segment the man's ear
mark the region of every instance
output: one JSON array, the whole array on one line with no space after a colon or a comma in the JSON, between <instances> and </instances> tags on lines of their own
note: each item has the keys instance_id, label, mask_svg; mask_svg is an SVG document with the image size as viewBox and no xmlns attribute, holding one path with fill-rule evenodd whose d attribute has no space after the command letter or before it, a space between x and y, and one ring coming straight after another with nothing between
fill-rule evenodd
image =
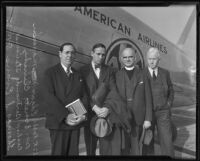
<instances>
[{"instance_id":1,"label":"man's ear","mask_svg":"<svg viewBox=\"0 0 200 161\"><path fill-rule=\"evenodd\" d=\"M94 54L93 50L92 52L91 50L91 56L95 55Z\"/></svg>"},{"instance_id":2,"label":"man's ear","mask_svg":"<svg viewBox=\"0 0 200 161\"><path fill-rule=\"evenodd\" d=\"M61 53L62 54L60 50L59 52L59 57L61 57Z\"/></svg>"},{"instance_id":3,"label":"man's ear","mask_svg":"<svg viewBox=\"0 0 200 161\"><path fill-rule=\"evenodd\" d=\"M138 60L137 59L135 54L134 57L134 61Z\"/></svg>"},{"instance_id":4,"label":"man's ear","mask_svg":"<svg viewBox=\"0 0 200 161\"><path fill-rule=\"evenodd\" d=\"M123 60L122 62L123 58L120 54L119 56L119 59L120 63L123 63Z\"/></svg>"},{"instance_id":5,"label":"man's ear","mask_svg":"<svg viewBox=\"0 0 200 161\"><path fill-rule=\"evenodd\" d=\"M123 58L120 54L119 59L119 61L122 69L123 66L124 68Z\"/></svg>"}]
</instances>

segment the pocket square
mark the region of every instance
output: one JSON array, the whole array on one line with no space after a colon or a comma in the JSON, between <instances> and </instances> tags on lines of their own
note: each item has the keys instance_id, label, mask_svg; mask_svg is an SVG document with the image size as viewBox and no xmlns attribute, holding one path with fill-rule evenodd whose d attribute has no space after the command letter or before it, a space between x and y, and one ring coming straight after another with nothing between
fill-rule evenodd
<instances>
[{"instance_id":1,"label":"pocket square","mask_svg":"<svg viewBox=\"0 0 200 161\"><path fill-rule=\"evenodd\" d=\"M143 81L140 81L139 84L143 84Z\"/></svg>"}]
</instances>

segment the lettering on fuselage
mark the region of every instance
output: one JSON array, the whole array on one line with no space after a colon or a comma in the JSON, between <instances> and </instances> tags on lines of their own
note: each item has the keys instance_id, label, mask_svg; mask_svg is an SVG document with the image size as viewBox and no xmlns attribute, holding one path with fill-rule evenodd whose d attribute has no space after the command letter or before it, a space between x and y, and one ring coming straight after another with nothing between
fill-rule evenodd
<instances>
[{"instance_id":1,"label":"lettering on fuselage","mask_svg":"<svg viewBox=\"0 0 200 161\"><path fill-rule=\"evenodd\" d=\"M152 47L154 47L158 48L158 50L165 54L167 54L167 49L163 44L156 42L158 41L153 40L147 36L140 33L139 32L138 39L139 40L148 45Z\"/></svg>"},{"instance_id":2,"label":"lettering on fuselage","mask_svg":"<svg viewBox=\"0 0 200 161\"><path fill-rule=\"evenodd\" d=\"M113 29L118 31L130 37L131 35L131 28L126 25L122 23L117 21L117 20L106 15L94 9L86 7L76 7L75 6L74 11L78 12L83 15L87 16L94 20L98 22L100 22L100 23L113 28Z\"/></svg>"}]
</instances>

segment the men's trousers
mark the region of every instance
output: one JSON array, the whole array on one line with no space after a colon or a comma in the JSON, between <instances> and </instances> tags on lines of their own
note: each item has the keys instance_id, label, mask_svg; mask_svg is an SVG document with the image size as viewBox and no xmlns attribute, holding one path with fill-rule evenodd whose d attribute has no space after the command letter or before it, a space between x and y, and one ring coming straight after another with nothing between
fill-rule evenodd
<instances>
[{"instance_id":1,"label":"men's trousers","mask_svg":"<svg viewBox=\"0 0 200 161\"><path fill-rule=\"evenodd\" d=\"M54 155L64 156L75 155L79 155L79 143L80 129L72 130L54 130L50 129L50 138L52 146L51 150L51 154Z\"/></svg>"},{"instance_id":2,"label":"men's trousers","mask_svg":"<svg viewBox=\"0 0 200 161\"><path fill-rule=\"evenodd\" d=\"M169 156L174 157L174 148L172 140L172 131L171 122L170 113L169 109L165 109L165 110L154 111L153 114L153 118L152 125L151 130L152 128L153 135L154 137L154 131L156 126L157 128L157 133L158 138L156 138L159 142L161 149L161 155L165 155ZM146 155L153 155L154 153L154 139L151 141L149 146L143 146L143 154Z\"/></svg>"}]
</instances>

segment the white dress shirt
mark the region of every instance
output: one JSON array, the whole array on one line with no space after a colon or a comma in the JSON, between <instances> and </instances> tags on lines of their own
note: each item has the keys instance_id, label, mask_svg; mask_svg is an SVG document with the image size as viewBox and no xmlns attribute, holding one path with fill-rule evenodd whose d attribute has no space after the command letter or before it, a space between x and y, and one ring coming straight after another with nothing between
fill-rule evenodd
<instances>
[{"instance_id":1,"label":"white dress shirt","mask_svg":"<svg viewBox=\"0 0 200 161\"><path fill-rule=\"evenodd\" d=\"M95 68L95 64L92 62L91 61L92 67L93 69L98 79L99 79L100 75L100 68Z\"/></svg>"},{"instance_id":2,"label":"white dress shirt","mask_svg":"<svg viewBox=\"0 0 200 161\"><path fill-rule=\"evenodd\" d=\"M153 78L153 71L155 72L156 78L158 74L158 67L154 68L156 69L151 69L153 68L148 67L150 73L152 78Z\"/></svg>"},{"instance_id":3,"label":"white dress shirt","mask_svg":"<svg viewBox=\"0 0 200 161\"><path fill-rule=\"evenodd\" d=\"M67 67L65 66L61 63L61 65L66 73L67 73ZM71 65L69 68L69 73L72 74L73 73L71 69Z\"/></svg>"}]
</instances>

